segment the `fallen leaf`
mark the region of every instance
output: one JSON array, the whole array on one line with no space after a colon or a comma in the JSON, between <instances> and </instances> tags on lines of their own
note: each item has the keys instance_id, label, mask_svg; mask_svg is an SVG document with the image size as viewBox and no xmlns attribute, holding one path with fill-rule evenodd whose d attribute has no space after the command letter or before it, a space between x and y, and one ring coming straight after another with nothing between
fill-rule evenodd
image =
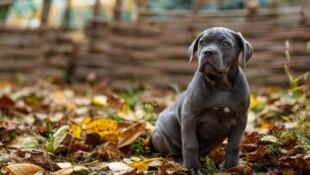
<instances>
[{"instance_id":1,"label":"fallen leaf","mask_svg":"<svg viewBox=\"0 0 310 175\"><path fill-rule=\"evenodd\" d=\"M119 146L120 148L133 144L138 138L144 134L145 134L145 129L146 125L144 121L140 121L140 122L132 124L132 125L127 128L124 129L120 131L120 135Z\"/></svg>"},{"instance_id":2,"label":"fallen leaf","mask_svg":"<svg viewBox=\"0 0 310 175\"><path fill-rule=\"evenodd\" d=\"M280 167L289 168L293 168L302 170L304 173L309 174L310 174L310 158L309 158L305 155L306 156L300 155L296 155L298 156L286 156L282 157L279 159L280 165Z\"/></svg>"},{"instance_id":3,"label":"fallen leaf","mask_svg":"<svg viewBox=\"0 0 310 175\"><path fill-rule=\"evenodd\" d=\"M239 175L253 175L253 170L250 166L244 165L241 166L233 167L227 170L226 172L231 173L235 173Z\"/></svg>"},{"instance_id":4,"label":"fallen leaf","mask_svg":"<svg viewBox=\"0 0 310 175\"><path fill-rule=\"evenodd\" d=\"M90 169L96 171L100 170L105 171L109 170L109 168L106 163L100 163L94 166L90 167Z\"/></svg>"},{"instance_id":5,"label":"fallen leaf","mask_svg":"<svg viewBox=\"0 0 310 175\"><path fill-rule=\"evenodd\" d=\"M2 95L0 98L0 110L8 112L6 111L8 111L13 108L14 108L15 104L15 103L11 98L6 95Z\"/></svg>"},{"instance_id":6,"label":"fallen leaf","mask_svg":"<svg viewBox=\"0 0 310 175\"><path fill-rule=\"evenodd\" d=\"M115 160L119 160L120 158L120 153L118 149L118 145L111 141L107 141L109 142L106 142L99 146L98 149L97 153L102 157L106 158L106 160L111 161Z\"/></svg>"},{"instance_id":7,"label":"fallen leaf","mask_svg":"<svg viewBox=\"0 0 310 175\"><path fill-rule=\"evenodd\" d=\"M276 125L272 122L270 122L262 121L260 124L260 128L263 128L264 130L264 128L268 129L273 127Z\"/></svg>"},{"instance_id":8,"label":"fallen leaf","mask_svg":"<svg viewBox=\"0 0 310 175\"><path fill-rule=\"evenodd\" d=\"M22 134L24 135L20 135L14 139L11 143L7 145L8 147L21 148L34 148L38 146L40 142L41 138L39 136L35 135L30 135Z\"/></svg>"},{"instance_id":9,"label":"fallen leaf","mask_svg":"<svg viewBox=\"0 0 310 175\"><path fill-rule=\"evenodd\" d=\"M39 165L39 166L44 168L48 170L55 171L60 169L56 163L50 158L49 154L42 152L36 152L32 151L30 154L30 156L29 161L34 164Z\"/></svg>"},{"instance_id":10,"label":"fallen leaf","mask_svg":"<svg viewBox=\"0 0 310 175\"><path fill-rule=\"evenodd\" d=\"M85 125L86 125L90 123L92 119L92 117L88 116L84 118L83 117L82 124Z\"/></svg>"},{"instance_id":11,"label":"fallen leaf","mask_svg":"<svg viewBox=\"0 0 310 175\"><path fill-rule=\"evenodd\" d=\"M179 164L179 163L172 161L164 159L163 160L163 165L158 168L158 173L161 174L190 174L190 171Z\"/></svg>"},{"instance_id":12,"label":"fallen leaf","mask_svg":"<svg viewBox=\"0 0 310 175\"><path fill-rule=\"evenodd\" d=\"M89 169L84 166L72 165L71 167L67 167L55 172L51 173L53 175L71 175L73 173L78 173Z\"/></svg>"},{"instance_id":13,"label":"fallen leaf","mask_svg":"<svg viewBox=\"0 0 310 175\"><path fill-rule=\"evenodd\" d=\"M219 146L215 149L208 155L211 160L215 163L220 163L224 161L225 159L225 154L224 150L221 145Z\"/></svg>"},{"instance_id":14,"label":"fallen leaf","mask_svg":"<svg viewBox=\"0 0 310 175\"><path fill-rule=\"evenodd\" d=\"M36 165L31 164L27 163L24 163L20 164L14 164L3 167L1 170L2 173L11 173L13 175L29 175L34 174L38 172L44 172L46 171L42 168Z\"/></svg>"},{"instance_id":15,"label":"fallen leaf","mask_svg":"<svg viewBox=\"0 0 310 175\"><path fill-rule=\"evenodd\" d=\"M95 146L100 145L105 142L108 141L103 138L97 133L89 133L91 134L86 134L85 144Z\"/></svg>"},{"instance_id":16,"label":"fallen leaf","mask_svg":"<svg viewBox=\"0 0 310 175\"><path fill-rule=\"evenodd\" d=\"M107 96L103 95L96 95L98 96L94 96L92 99L92 103L99 106L106 107L108 106L108 100Z\"/></svg>"},{"instance_id":17,"label":"fallen leaf","mask_svg":"<svg viewBox=\"0 0 310 175\"><path fill-rule=\"evenodd\" d=\"M121 162L110 162L112 163L108 163L106 164L113 173L123 174L127 174L132 173L136 170L130 167L126 164Z\"/></svg>"},{"instance_id":18,"label":"fallen leaf","mask_svg":"<svg viewBox=\"0 0 310 175\"><path fill-rule=\"evenodd\" d=\"M257 149L257 145L255 144L242 144L241 146L241 150L240 148L241 152L247 153L255 151Z\"/></svg>"},{"instance_id":19,"label":"fallen leaf","mask_svg":"<svg viewBox=\"0 0 310 175\"><path fill-rule=\"evenodd\" d=\"M271 135L265 135L267 136L263 136L260 140L263 144L264 143L270 144L271 142L271 144L274 143L278 142L278 140L275 136Z\"/></svg>"},{"instance_id":20,"label":"fallen leaf","mask_svg":"<svg viewBox=\"0 0 310 175\"><path fill-rule=\"evenodd\" d=\"M67 107L69 109L76 109L77 107L73 102L69 100L69 97L72 96L71 91L56 91L51 94L51 97L54 103L59 104L59 105Z\"/></svg>"},{"instance_id":21,"label":"fallen leaf","mask_svg":"<svg viewBox=\"0 0 310 175\"><path fill-rule=\"evenodd\" d=\"M74 139L71 133L70 134L69 126L67 125L60 127L53 135L49 144L50 147L52 147L48 150L54 153L63 151L68 149L69 145L72 143Z\"/></svg>"},{"instance_id":22,"label":"fallen leaf","mask_svg":"<svg viewBox=\"0 0 310 175\"><path fill-rule=\"evenodd\" d=\"M75 138L76 138L80 139L82 136L82 126L72 123L71 122L70 127Z\"/></svg>"},{"instance_id":23,"label":"fallen leaf","mask_svg":"<svg viewBox=\"0 0 310 175\"><path fill-rule=\"evenodd\" d=\"M164 163L158 160L161 160L161 158L151 158L149 159L144 159L144 160L131 163L128 165L132 168L135 168L139 170L137 171L144 171L148 170L150 162L153 167L156 167L154 166L155 164L154 162L152 165L152 161L153 162L157 161L161 163L161 165Z\"/></svg>"},{"instance_id":24,"label":"fallen leaf","mask_svg":"<svg viewBox=\"0 0 310 175\"><path fill-rule=\"evenodd\" d=\"M93 133L97 133L106 140L114 141L118 141L119 139L119 134L118 125L115 121L108 119L100 118L102 119L97 119L93 121L86 125L86 133L89 134Z\"/></svg>"}]
</instances>

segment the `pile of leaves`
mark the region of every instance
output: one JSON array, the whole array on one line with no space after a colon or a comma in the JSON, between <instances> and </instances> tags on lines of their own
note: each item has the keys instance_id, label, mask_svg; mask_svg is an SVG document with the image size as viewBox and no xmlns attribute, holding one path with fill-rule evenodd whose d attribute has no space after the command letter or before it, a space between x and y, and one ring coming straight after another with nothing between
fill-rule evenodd
<instances>
[{"instance_id":1,"label":"pile of leaves","mask_svg":"<svg viewBox=\"0 0 310 175\"><path fill-rule=\"evenodd\" d=\"M56 175L83 174L190 174L190 171L178 164L171 158L166 158L150 149L150 139L158 113L167 106L172 104L178 94L167 90L145 91L138 89L130 89L126 92L113 93L112 91L97 91L91 86L70 86L58 85L49 81L36 81L30 84L18 84L11 82L0 82L0 160L1 174L52 174ZM240 167L236 167L229 170L223 170L225 142L206 157L200 157L205 166L200 173L227 174L252 174L256 172L274 174L295 174L310 173L310 135L309 131L310 125L309 84L286 91L273 92L251 97L251 109L249 113L249 124L243 140L240 157L241 163Z\"/></svg>"}]
</instances>

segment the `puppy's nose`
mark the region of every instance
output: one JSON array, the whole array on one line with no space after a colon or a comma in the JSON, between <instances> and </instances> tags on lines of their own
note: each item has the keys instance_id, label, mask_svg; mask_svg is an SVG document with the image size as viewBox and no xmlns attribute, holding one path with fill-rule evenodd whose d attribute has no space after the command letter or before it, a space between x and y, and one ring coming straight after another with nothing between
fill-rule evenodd
<instances>
[{"instance_id":1,"label":"puppy's nose","mask_svg":"<svg viewBox=\"0 0 310 175\"><path fill-rule=\"evenodd\" d=\"M204 54L207 55L211 56L216 54L217 52L215 50L211 49L208 49L204 51Z\"/></svg>"}]
</instances>

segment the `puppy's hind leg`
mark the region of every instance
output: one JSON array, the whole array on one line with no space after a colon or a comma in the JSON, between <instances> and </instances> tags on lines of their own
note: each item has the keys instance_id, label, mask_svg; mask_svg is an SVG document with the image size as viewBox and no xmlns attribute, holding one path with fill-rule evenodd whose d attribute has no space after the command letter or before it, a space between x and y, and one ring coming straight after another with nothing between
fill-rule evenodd
<instances>
[{"instance_id":1,"label":"puppy's hind leg","mask_svg":"<svg viewBox=\"0 0 310 175\"><path fill-rule=\"evenodd\" d=\"M163 153L168 154L169 152L169 151L164 140L164 138L163 138L161 133L155 130L153 133L153 134L151 138L151 146L157 151L161 153Z\"/></svg>"}]
</instances>

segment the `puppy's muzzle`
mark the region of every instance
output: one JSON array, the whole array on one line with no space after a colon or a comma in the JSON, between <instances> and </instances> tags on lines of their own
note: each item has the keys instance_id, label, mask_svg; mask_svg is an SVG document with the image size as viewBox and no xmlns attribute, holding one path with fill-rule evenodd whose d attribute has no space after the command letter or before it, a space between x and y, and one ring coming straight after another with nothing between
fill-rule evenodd
<instances>
[{"instance_id":1,"label":"puppy's muzzle","mask_svg":"<svg viewBox=\"0 0 310 175\"><path fill-rule=\"evenodd\" d=\"M203 50L202 51L200 56L201 56L199 68L199 70L203 75L207 75L211 74L216 76L220 76L226 72L226 69L224 65L223 64L222 56L223 56L221 52L215 48L211 48L206 48Z\"/></svg>"},{"instance_id":2,"label":"puppy's muzzle","mask_svg":"<svg viewBox=\"0 0 310 175\"><path fill-rule=\"evenodd\" d=\"M205 49L207 50L203 51L203 54L208 57L208 56L212 56L218 54L218 52L216 50L212 49Z\"/></svg>"}]
</instances>

